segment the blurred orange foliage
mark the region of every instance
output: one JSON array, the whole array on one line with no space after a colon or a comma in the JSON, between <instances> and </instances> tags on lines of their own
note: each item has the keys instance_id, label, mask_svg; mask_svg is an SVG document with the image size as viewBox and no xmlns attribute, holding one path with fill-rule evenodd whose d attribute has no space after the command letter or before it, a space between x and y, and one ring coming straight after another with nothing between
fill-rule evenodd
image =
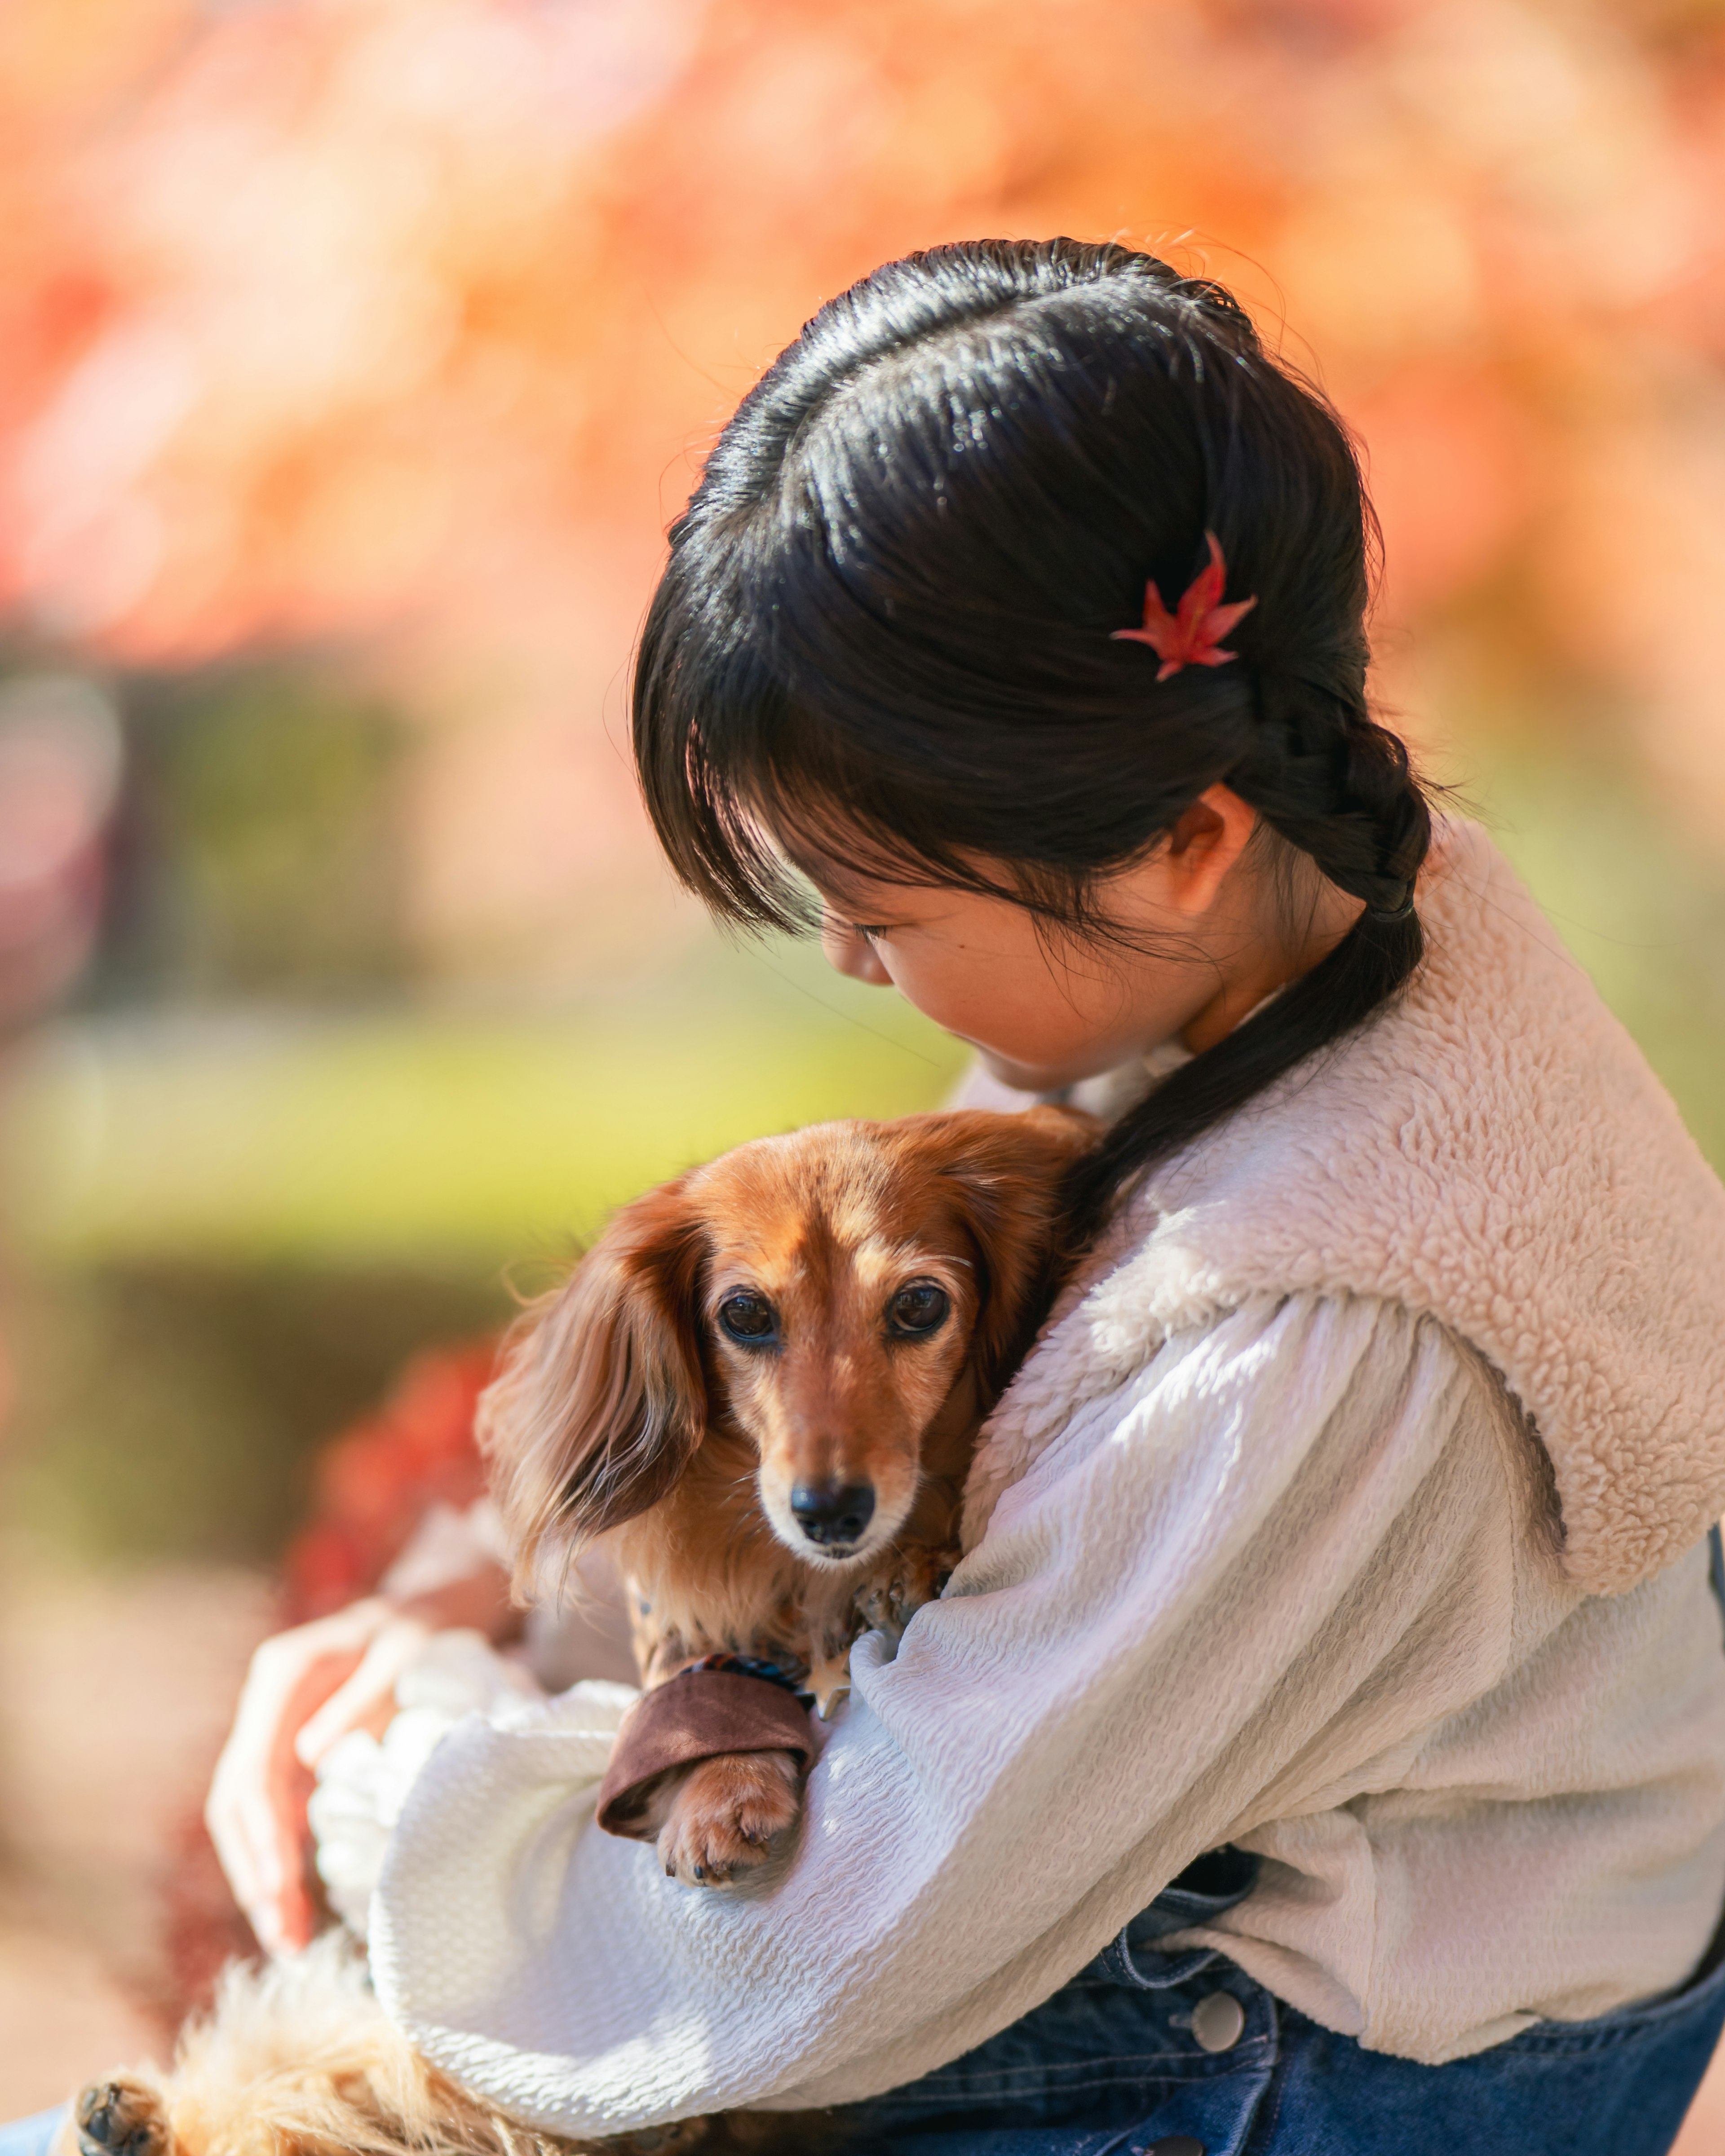
<instances>
[{"instance_id":1,"label":"blurred orange foliage","mask_svg":"<svg viewBox=\"0 0 1725 2156\"><path fill-rule=\"evenodd\" d=\"M460 1510L472 1504L485 1490L485 1471L473 1435L478 1397L495 1371L495 1344L485 1343L463 1349L426 1350L411 1360L378 1409L327 1441L316 1457L309 1517L286 1548L282 1564L286 1622L297 1623L326 1614L373 1591L429 1507L440 1504Z\"/></svg>"},{"instance_id":2,"label":"blurred orange foliage","mask_svg":"<svg viewBox=\"0 0 1725 2156\"><path fill-rule=\"evenodd\" d=\"M1725 18L1708 0L13 0L0 23L0 116L11 147L0 188L0 601L35 631L131 661L177 664L257 639L360 638L403 654L545 644L588 667L597 696L620 663L661 539L716 424L814 305L882 258L976 232L1108 234L1171 251L1233 282L1278 344L1319 376L1363 436L1388 542L1389 650L1632 701L1656 757L1725 808L1725 690L1712 614L1725 565Z\"/></svg>"}]
</instances>

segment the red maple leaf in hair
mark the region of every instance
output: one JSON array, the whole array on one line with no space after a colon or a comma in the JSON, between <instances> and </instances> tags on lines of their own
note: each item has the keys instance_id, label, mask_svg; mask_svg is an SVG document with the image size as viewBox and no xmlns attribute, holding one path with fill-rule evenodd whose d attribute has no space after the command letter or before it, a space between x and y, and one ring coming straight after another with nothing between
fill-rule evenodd
<instances>
[{"instance_id":1,"label":"red maple leaf in hair","mask_svg":"<svg viewBox=\"0 0 1725 2156\"><path fill-rule=\"evenodd\" d=\"M1134 640L1149 645L1163 660L1156 679L1162 682L1189 664L1215 667L1235 659L1237 654L1219 648L1220 640L1256 603L1255 596L1232 604L1221 603L1227 581L1223 552L1214 532L1205 531L1210 561L1191 582L1173 614L1168 612L1153 581L1147 583L1142 627L1111 631L1111 640Z\"/></svg>"}]
</instances>

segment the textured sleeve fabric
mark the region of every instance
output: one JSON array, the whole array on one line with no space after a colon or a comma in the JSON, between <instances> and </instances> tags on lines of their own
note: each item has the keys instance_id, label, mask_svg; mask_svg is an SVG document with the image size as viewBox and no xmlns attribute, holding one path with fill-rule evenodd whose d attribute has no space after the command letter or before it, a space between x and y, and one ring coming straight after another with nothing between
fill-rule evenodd
<instances>
[{"instance_id":1,"label":"textured sleeve fabric","mask_svg":"<svg viewBox=\"0 0 1725 2156\"><path fill-rule=\"evenodd\" d=\"M444 1741L408 1794L372 1915L373 1968L387 2008L430 2058L536 2124L572 2136L620 2132L720 2107L841 2102L893 2087L972 2047L1056 1989L1195 1856L1270 1821L1387 1784L1421 1733L1497 1685L1514 1653L1517 1571L1538 1539L1538 1488L1489 1377L1436 1323L1364 1299L1263 1300L1166 1345L1114 1392L1087 1403L998 1503L986 1535L888 1659L878 1635L857 1645L851 1703L811 1774L800 1845L778 1879L747 1893L702 1893L665 1878L651 1850L596 1832L591 1812L605 1746L572 1703L468 1722Z\"/></svg>"},{"instance_id":2,"label":"textured sleeve fabric","mask_svg":"<svg viewBox=\"0 0 1725 2156\"><path fill-rule=\"evenodd\" d=\"M778 1750L790 1753L801 1768L815 1748L809 1712L784 1686L761 1678L718 1669L690 1669L640 1696L622 1724L597 1794L595 1816L603 1830L639 1840L657 1839L646 1820L648 1787L671 1769L721 1756Z\"/></svg>"}]
</instances>

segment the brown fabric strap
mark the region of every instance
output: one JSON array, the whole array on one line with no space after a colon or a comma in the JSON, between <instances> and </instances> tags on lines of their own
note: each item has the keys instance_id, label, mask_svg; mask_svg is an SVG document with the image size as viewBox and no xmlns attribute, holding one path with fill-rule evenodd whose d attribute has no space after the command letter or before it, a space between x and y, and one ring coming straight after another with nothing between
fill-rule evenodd
<instances>
[{"instance_id":1,"label":"brown fabric strap","mask_svg":"<svg viewBox=\"0 0 1725 2156\"><path fill-rule=\"evenodd\" d=\"M789 1691L768 1680L730 1671L690 1671L646 1692L624 1717L598 1794L596 1818L601 1829L624 1838L649 1838L629 1801L641 1787L671 1768L718 1756L773 1750L789 1751L805 1766L814 1750L806 1712Z\"/></svg>"}]
</instances>

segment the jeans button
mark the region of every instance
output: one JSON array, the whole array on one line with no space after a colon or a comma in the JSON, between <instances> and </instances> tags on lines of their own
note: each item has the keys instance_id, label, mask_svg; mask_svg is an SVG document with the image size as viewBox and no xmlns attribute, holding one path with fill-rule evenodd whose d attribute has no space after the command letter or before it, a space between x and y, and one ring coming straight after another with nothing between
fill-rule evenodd
<instances>
[{"instance_id":1,"label":"jeans button","mask_svg":"<svg viewBox=\"0 0 1725 2156\"><path fill-rule=\"evenodd\" d=\"M1144 2156L1205 2156L1204 2144L1194 2137L1184 2135L1175 2135L1159 2139L1149 2144L1144 2152Z\"/></svg>"},{"instance_id":2,"label":"jeans button","mask_svg":"<svg viewBox=\"0 0 1725 2156\"><path fill-rule=\"evenodd\" d=\"M1227 1993L1214 1993L1199 2000L1193 2010L1190 2024L1195 2041L1208 2053L1221 2053L1232 2048L1243 2033L1245 2020L1245 2010L1237 1999Z\"/></svg>"}]
</instances>

